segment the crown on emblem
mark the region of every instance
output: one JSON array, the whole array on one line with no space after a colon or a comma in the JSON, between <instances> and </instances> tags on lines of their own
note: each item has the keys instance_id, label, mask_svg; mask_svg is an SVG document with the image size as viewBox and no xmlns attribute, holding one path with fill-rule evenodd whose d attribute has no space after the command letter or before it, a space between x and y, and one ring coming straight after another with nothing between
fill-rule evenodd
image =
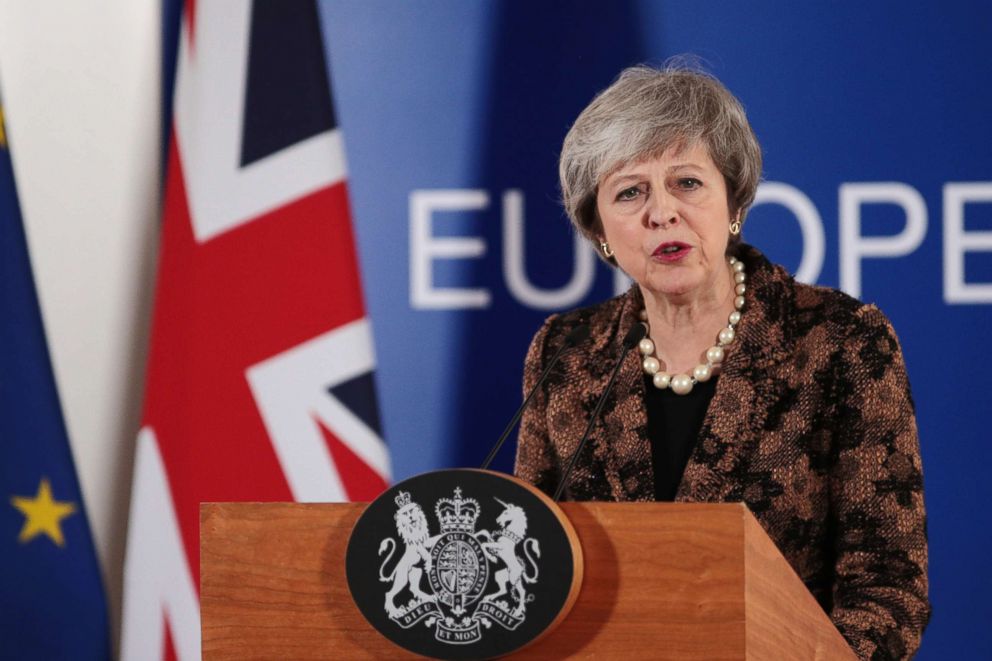
<instances>
[{"instance_id":1,"label":"crown on emblem","mask_svg":"<svg viewBox=\"0 0 992 661\"><path fill-rule=\"evenodd\" d=\"M461 489L457 486L454 491L454 499L442 498L435 504L435 509L441 528L441 533L456 532L465 532L470 533L474 532L476 522L480 514L480 507L478 502L473 498L462 499L461 494Z\"/></svg>"},{"instance_id":2,"label":"crown on emblem","mask_svg":"<svg viewBox=\"0 0 992 661\"><path fill-rule=\"evenodd\" d=\"M398 508L402 508L407 505L411 503L411 498L410 493L401 491L394 497L394 501Z\"/></svg>"}]
</instances>

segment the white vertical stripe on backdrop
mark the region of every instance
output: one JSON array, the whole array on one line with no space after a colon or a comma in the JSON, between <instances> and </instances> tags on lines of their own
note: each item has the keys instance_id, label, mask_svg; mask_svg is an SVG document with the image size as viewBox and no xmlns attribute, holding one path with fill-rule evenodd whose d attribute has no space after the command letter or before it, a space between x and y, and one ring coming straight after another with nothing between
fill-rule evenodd
<instances>
[{"instance_id":1,"label":"white vertical stripe on backdrop","mask_svg":"<svg viewBox=\"0 0 992 661\"><path fill-rule=\"evenodd\" d=\"M158 1L101 0L84 4L66 0L40 3L0 0L0 75L20 201L53 364L78 473L107 588L115 642L119 625L121 573L134 444L139 422L158 226L161 95L161 7Z\"/></svg>"}]
</instances>

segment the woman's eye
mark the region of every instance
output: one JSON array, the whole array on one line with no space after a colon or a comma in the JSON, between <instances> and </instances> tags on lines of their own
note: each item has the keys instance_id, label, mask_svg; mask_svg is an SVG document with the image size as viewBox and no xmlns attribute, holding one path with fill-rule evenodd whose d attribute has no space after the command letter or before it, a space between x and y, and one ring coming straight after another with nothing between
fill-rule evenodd
<instances>
[{"instance_id":1,"label":"woman's eye","mask_svg":"<svg viewBox=\"0 0 992 661\"><path fill-rule=\"evenodd\" d=\"M702 183L699 179L691 177L680 178L677 182L680 189L685 190L694 190L702 186Z\"/></svg>"},{"instance_id":2,"label":"woman's eye","mask_svg":"<svg viewBox=\"0 0 992 661\"><path fill-rule=\"evenodd\" d=\"M639 187L631 187L618 192L616 199L619 201L628 201L636 199L640 193Z\"/></svg>"}]
</instances>

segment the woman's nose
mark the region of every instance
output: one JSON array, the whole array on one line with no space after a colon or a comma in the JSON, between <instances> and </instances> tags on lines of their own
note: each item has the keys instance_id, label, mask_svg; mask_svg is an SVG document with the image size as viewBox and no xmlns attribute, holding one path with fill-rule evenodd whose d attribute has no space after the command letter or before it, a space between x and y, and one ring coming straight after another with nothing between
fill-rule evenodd
<instances>
[{"instance_id":1,"label":"woman's nose","mask_svg":"<svg viewBox=\"0 0 992 661\"><path fill-rule=\"evenodd\" d=\"M665 192L653 192L649 198L648 203L645 209L645 225L649 228L653 229L674 226L678 221L678 216L675 207L673 198Z\"/></svg>"}]
</instances>

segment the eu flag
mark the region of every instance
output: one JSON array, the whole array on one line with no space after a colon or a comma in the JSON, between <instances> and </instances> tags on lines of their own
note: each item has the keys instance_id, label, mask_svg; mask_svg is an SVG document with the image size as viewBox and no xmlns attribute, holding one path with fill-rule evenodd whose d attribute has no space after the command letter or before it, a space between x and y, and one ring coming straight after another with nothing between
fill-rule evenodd
<instances>
[{"instance_id":1,"label":"eu flag","mask_svg":"<svg viewBox=\"0 0 992 661\"><path fill-rule=\"evenodd\" d=\"M98 566L70 450L50 362L16 191L0 104L0 659L106 659L110 657L107 611Z\"/></svg>"}]
</instances>

